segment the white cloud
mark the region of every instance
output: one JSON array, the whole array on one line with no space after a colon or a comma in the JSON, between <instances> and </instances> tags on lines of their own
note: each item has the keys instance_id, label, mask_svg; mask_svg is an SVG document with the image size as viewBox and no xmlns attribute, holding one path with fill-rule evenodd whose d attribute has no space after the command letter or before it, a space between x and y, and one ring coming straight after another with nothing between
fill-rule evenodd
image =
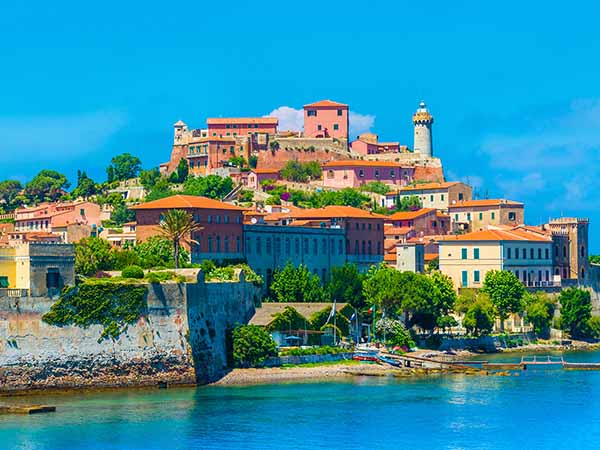
<instances>
[{"instance_id":1,"label":"white cloud","mask_svg":"<svg viewBox=\"0 0 600 450\"><path fill-rule=\"evenodd\" d=\"M503 197L510 199L518 199L522 194L532 195L530 194L538 195L546 186L546 181L541 173L536 172L525 175L521 177L500 177L496 179L496 183L502 192Z\"/></svg>"},{"instance_id":2,"label":"white cloud","mask_svg":"<svg viewBox=\"0 0 600 450\"><path fill-rule=\"evenodd\" d=\"M277 117L279 120L278 130L283 130L302 131L304 123L304 114L303 109L297 109L287 106L280 106L269 113L266 117ZM351 111L349 113L349 136L351 140L355 139L358 135L369 131L373 128L375 120L375 115L362 114Z\"/></svg>"},{"instance_id":3,"label":"white cloud","mask_svg":"<svg viewBox=\"0 0 600 450\"><path fill-rule=\"evenodd\" d=\"M266 117L277 117L279 121L278 129L284 131L290 130L291 131L302 131L304 118L302 109L296 109L286 106L280 106L269 113Z\"/></svg>"},{"instance_id":4,"label":"white cloud","mask_svg":"<svg viewBox=\"0 0 600 450\"><path fill-rule=\"evenodd\" d=\"M350 140L353 140L359 135L366 132L370 132L374 125L375 119L375 115L365 115L350 111L349 114L349 136Z\"/></svg>"},{"instance_id":5,"label":"white cloud","mask_svg":"<svg viewBox=\"0 0 600 450\"><path fill-rule=\"evenodd\" d=\"M90 153L101 147L120 129L124 126L127 120L124 114L116 112L96 112L89 114L53 117L49 116L44 116L0 118L0 153L4 162L17 162L23 160L23 155L27 154L39 161L56 161L74 159Z\"/></svg>"}]
</instances>

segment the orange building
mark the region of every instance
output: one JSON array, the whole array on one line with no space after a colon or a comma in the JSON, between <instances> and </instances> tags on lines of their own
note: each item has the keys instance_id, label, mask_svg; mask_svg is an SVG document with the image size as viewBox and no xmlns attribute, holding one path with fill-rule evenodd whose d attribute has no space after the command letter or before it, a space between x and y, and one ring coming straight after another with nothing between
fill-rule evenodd
<instances>
[{"instance_id":1,"label":"orange building","mask_svg":"<svg viewBox=\"0 0 600 450\"><path fill-rule=\"evenodd\" d=\"M260 118L211 118L207 119L208 133L209 137L226 137L245 136L256 133L277 134L278 119L274 117L262 117Z\"/></svg>"},{"instance_id":2,"label":"orange building","mask_svg":"<svg viewBox=\"0 0 600 450\"><path fill-rule=\"evenodd\" d=\"M432 208L424 208L414 211L398 212L386 217L385 223L396 228L408 228L414 231L415 236L442 235L448 234L451 230L450 217Z\"/></svg>"},{"instance_id":3,"label":"orange building","mask_svg":"<svg viewBox=\"0 0 600 450\"><path fill-rule=\"evenodd\" d=\"M190 249L192 262L199 262L206 259L222 260L243 258L243 213L245 209L240 207L204 197L185 195L175 195L169 197L131 207L136 212L136 235L137 241L142 241L159 234L160 223L163 216L169 210L178 209L186 211L191 214L195 222L202 228L192 234L191 239L195 241Z\"/></svg>"}]
</instances>

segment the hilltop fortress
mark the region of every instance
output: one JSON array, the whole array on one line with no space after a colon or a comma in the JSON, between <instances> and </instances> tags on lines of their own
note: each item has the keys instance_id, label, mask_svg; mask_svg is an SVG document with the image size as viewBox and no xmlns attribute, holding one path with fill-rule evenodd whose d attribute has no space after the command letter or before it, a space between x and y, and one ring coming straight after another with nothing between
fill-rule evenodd
<instances>
[{"instance_id":1,"label":"hilltop fortress","mask_svg":"<svg viewBox=\"0 0 600 450\"><path fill-rule=\"evenodd\" d=\"M434 120L423 101L412 117L414 128L414 141L412 149L397 142L381 142L375 133L363 133L351 142L349 135L349 106L329 99L305 105L303 131L278 130L279 123L277 117L233 118L207 118L207 128L189 129L186 123L179 121L174 125L174 137L170 160L159 167L164 175L175 171L180 161L186 158L191 173L198 175L221 174L235 177L235 170L230 170L232 159L242 157L248 162L252 156L257 158L256 170L278 171L289 161L317 161L324 165L333 161L357 161L364 161L365 170L379 161L411 172L411 179L404 179L401 184L409 184L415 181L428 182L443 182L444 178L441 160L433 155L432 128Z\"/></svg>"}]
</instances>

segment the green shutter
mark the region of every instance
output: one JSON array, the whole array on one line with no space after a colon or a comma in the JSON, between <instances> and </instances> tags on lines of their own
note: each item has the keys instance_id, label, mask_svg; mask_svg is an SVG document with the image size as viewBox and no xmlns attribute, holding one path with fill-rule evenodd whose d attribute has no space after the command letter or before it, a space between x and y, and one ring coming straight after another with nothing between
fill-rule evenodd
<instances>
[{"instance_id":1,"label":"green shutter","mask_svg":"<svg viewBox=\"0 0 600 450\"><path fill-rule=\"evenodd\" d=\"M479 259L480 255L480 250L479 248L475 248L474 251L474 259Z\"/></svg>"},{"instance_id":2,"label":"green shutter","mask_svg":"<svg viewBox=\"0 0 600 450\"><path fill-rule=\"evenodd\" d=\"M475 272L474 270L474 281L475 283L479 283L480 281L480 271L476 270Z\"/></svg>"},{"instance_id":3,"label":"green shutter","mask_svg":"<svg viewBox=\"0 0 600 450\"><path fill-rule=\"evenodd\" d=\"M466 259L468 258L467 254L467 250L466 248L462 248L461 251L461 257L462 259Z\"/></svg>"},{"instance_id":4,"label":"green shutter","mask_svg":"<svg viewBox=\"0 0 600 450\"><path fill-rule=\"evenodd\" d=\"M468 272L466 271L462 271L462 287L467 287L468 285Z\"/></svg>"}]
</instances>

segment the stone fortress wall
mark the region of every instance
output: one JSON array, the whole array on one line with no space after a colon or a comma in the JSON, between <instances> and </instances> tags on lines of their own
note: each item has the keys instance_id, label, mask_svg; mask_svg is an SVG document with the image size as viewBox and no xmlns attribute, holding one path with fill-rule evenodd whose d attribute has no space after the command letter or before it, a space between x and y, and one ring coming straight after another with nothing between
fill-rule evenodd
<instances>
[{"instance_id":1,"label":"stone fortress wall","mask_svg":"<svg viewBox=\"0 0 600 450\"><path fill-rule=\"evenodd\" d=\"M86 329L76 326L57 327L44 323L41 318L51 307L53 300L43 297L3 298L0 304L0 393L47 388L64 389L86 387L154 386L160 383L175 384L206 383L218 379L227 368L228 333L237 323L246 323L254 313L254 305L260 289L244 281L236 282L206 283L201 279L196 283L168 283L148 285L147 303L149 311L115 341L109 339L98 342L103 326L95 325Z\"/></svg>"}]
</instances>

